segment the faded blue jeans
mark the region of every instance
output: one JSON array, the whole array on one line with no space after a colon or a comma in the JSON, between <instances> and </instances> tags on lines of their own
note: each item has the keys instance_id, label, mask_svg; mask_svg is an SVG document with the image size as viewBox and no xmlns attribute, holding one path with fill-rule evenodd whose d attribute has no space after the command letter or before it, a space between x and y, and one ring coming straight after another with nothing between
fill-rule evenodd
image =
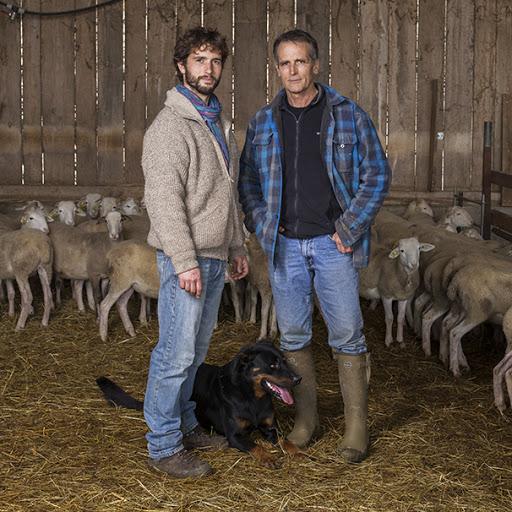
<instances>
[{"instance_id":1,"label":"faded blue jeans","mask_svg":"<svg viewBox=\"0 0 512 512\"><path fill-rule=\"evenodd\" d=\"M170 258L161 251L157 251L157 261L160 278L160 286L158 303L159 339L151 355L148 379L144 403L144 416L150 431L146 435L150 459L159 459L170 456L182 449L183 435L193 430L198 424L195 414L195 403L190 400L197 368L205 359L214 327L216 322L224 283L226 262L210 258L198 258L203 288L201 297L197 298L180 288L177 275Z\"/></svg>"},{"instance_id":2,"label":"faded blue jeans","mask_svg":"<svg viewBox=\"0 0 512 512\"><path fill-rule=\"evenodd\" d=\"M358 274L352 263L352 253L344 254L339 252L334 241L327 235L319 236L307 239L292 239L279 234L276 250L275 265L269 264L269 274L274 298L279 329L281 333L281 349L287 351L296 351L304 348L310 344L312 335L313 291L317 295L323 317L328 329L328 343L335 353L354 355L366 353L367 349L363 329L363 320L360 307Z\"/></svg>"}]
</instances>

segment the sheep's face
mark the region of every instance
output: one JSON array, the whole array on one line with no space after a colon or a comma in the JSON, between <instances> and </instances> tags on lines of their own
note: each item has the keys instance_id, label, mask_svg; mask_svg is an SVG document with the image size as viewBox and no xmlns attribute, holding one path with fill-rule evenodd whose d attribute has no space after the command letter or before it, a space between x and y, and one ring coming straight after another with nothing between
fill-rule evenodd
<instances>
[{"instance_id":1,"label":"sheep's face","mask_svg":"<svg viewBox=\"0 0 512 512\"><path fill-rule=\"evenodd\" d=\"M483 239L478 230L474 228L470 227L472 228L463 229L462 232L463 235L469 238L480 240L484 240Z\"/></svg>"},{"instance_id":2,"label":"sheep's face","mask_svg":"<svg viewBox=\"0 0 512 512\"><path fill-rule=\"evenodd\" d=\"M22 225L22 228L36 229L48 234L49 230L45 214L38 210L32 210L34 211L24 213L20 221Z\"/></svg>"},{"instance_id":3,"label":"sheep's face","mask_svg":"<svg viewBox=\"0 0 512 512\"><path fill-rule=\"evenodd\" d=\"M122 230L122 216L120 212L116 211L112 211L106 215L105 219L107 223L108 231L110 239L115 240L119 240L121 236Z\"/></svg>"},{"instance_id":4,"label":"sheep's face","mask_svg":"<svg viewBox=\"0 0 512 512\"><path fill-rule=\"evenodd\" d=\"M446 218L446 223L450 225L456 229L459 228L470 228L473 224L473 220L470 213L463 207L455 206L450 209L447 213Z\"/></svg>"},{"instance_id":5,"label":"sheep's face","mask_svg":"<svg viewBox=\"0 0 512 512\"><path fill-rule=\"evenodd\" d=\"M74 201L59 201L56 205L54 209L48 214L49 218L56 219L65 224L71 226L75 226L75 222L74 215L75 217L76 207Z\"/></svg>"},{"instance_id":6,"label":"sheep's face","mask_svg":"<svg viewBox=\"0 0 512 512\"><path fill-rule=\"evenodd\" d=\"M405 213L405 217L407 218L417 213L422 213L427 215L433 218L434 214L432 209L428 203L422 199L414 200L410 202Z\"/></svg>"},{"instance_id":7,"label":"sheep's face","mask_svg":"<svg viewBox=\"0 0 512 512\"><path fill-rule=\"evenodd\" d=\"M121 213L125 215L129 215L132 216L136 215L140 215L142 214L142 210L141 208L136 201L132 198L128 198L121 204L120 209Z\"/></svg>"},{"instance_id":8,"label":"sheep's face","mask_svg":"<svg viewBox=\"0 0 512 512\"><path fill-rule=\"evenodd\" d=\"M410 238L400 239L397 246L389 254L389 258L394 259L399 258L400 264L409 272L413 272L419 268L420 252L427 252L433 250L435 246L428 243L420 243L415 237Z\"/></svg>"},{"instance_id":9,"label":"sheep's face","mask_svg":"<svg viewBox=\"0 0 512 512\"><path fill-rule=\"evenodd\" d=\"M100 212L99 212L101 217L106 217L107 214L112 211L117 211L118 209L118 202L117 198L111 197L105 197L101 200L100 205Z\"/></svg>"},{"instance_id":10,"label":"sheep's face","mask_svg":"<svg viewBox=\"0 0 512 512\"><path fill-rule=\"evenodd\" d=\"M100 203L102 199L101 195L97 193L90 193L83 197L78 204L78 207L86 210L88 216L93 219L98 217L100 208Z\"/></svg>"},{"instance_id":11,"label":"sheep's face","mask_svg":"<svg viewBox=\"0 0 512 512\"><path fill-rule=\"evenodd\" d=\"M425 200L421 199L417 201L416 211L421 212L419 213L424 213L430 216L430 217L434 217L434 215L433 211L431 207Z\"/></svg>"}]
</instances>

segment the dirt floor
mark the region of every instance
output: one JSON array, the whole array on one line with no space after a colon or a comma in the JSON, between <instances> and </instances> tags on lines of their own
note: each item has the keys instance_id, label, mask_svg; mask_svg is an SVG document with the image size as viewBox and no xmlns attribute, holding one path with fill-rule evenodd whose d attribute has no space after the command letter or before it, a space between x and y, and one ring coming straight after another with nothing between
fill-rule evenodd
<instances>
[{"instance_id":1,"label":"dirt floor","mask_svg":"<svg viewBox=\"0 0 512 512\"><path fill-rule=\"evenodd\" d=\"M69 299L52 317L49 329L40 328L40 303L23 333L14 333L15 321L7 317L5 304L0 305L0 511L216 511L499 511L512 510L512 424L494 409L491 386L492 368L503 354L504 346L483 341L476 333L463 344L472 372L456 381L435 358L426 359L414 338L407 337L407 349L385 348L383 341L384 320L381 308L374 313L364 308L368 342L373 362L370 395L371 454L361 465L347 465L337 457L335 447L343 432L342 407L334 363L330 360L323 323L316 319L314 348L319 376L319 399L323 436L307 450L307 458L284 458L281 470L262 469L251 457L234 450L203 454L216 470L213 476L200 481L178 481L153 472L146 466L145 425L141 413L109 407L96 388L95 377L107 374L139 398L144 392L149 356L157 334L156 320L138 331L137 338L126 338L116 313L112 310L109 342L101 342L92 312L80 316ZM230 311L226 308L212 342L209 361L223 364L244 344L256 340L258 328L247 323L235 325ZM293 409L277 406L281 430L286 433L290 428ZM133 303L132 318L136 318L136 307Z\"/></svg>"}]
</instances>

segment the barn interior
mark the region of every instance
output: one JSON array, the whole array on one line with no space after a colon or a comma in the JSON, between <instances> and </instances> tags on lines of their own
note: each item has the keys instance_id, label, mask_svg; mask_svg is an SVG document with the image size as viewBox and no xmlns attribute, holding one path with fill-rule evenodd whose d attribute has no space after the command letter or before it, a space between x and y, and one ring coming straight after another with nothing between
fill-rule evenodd
<instances>
[{"instance_id":1,"label":"barn interior","mask_svg":"<svg viewBox=\"0 0 512 512\"><path fill-rule=\"evenodd\" d=\"M319 41L321 65L319 80L358 102L372 117L393 172L392 188L382 210L401 219L398 225L407 230L413 222L402 217L411 203L427 202L438 225L450 208L460 206L471 214L471 226L456 226L462 244L470 243L463 230L476 230L475 251L506 259L512 255L512 176L512 72L509 64L512 51L512 11L509 0L74 0L24 0L16 3L0 2L0 224L8 217L18 220L28 201L40 201L50 212L59 200L79 202L90 192L124 201L133 197L140 207L144 186L140 161L144 132L162 107L166 91L176 83L172 54L177 37L196 24L215 27L227 37L231 50L217 94L242 148L248 121L280 88L270 46L277 35L295 26L307 30ZM203 453L216 474L201 481L178 481L153 472L147 465L144 416L139 412L112 407L104 400L95 383L97 376L108 375L140 399L144 395L150 354L159 334L154 300L147 322L136 321L141 306L135 294L127 307L136 332L130 336L114 307L110 313L107 337L100 336L95 312L86 306L80 313L68 282L64 283L61 303L51 313L48 325L43 327L43 293L37 275L31 278L34 311L19 330L20 294L15 284L15 313L10 316L5 278L0 285L0 511L70 510L129 511L165 510L360 511L506 511L512 502L512 432L511 423L512 369L496 377L512 346L500 323L484 322L463 336L462 347L467 363L458 375L440 359L440 320L432 328L430 356L412 325L406 325L404 343L385 346L385 309L361 298L367 342L373 360L369 396L370 457L358 466L342 463L334 448L344 432L343 404L322 316L315 313L313 347L319 383L319 405L322 433L301 457L289 457L274 447L283 464L279 469L264 468L246 454L233 450ZM262 313L252 322L246 310L240 319L227 285L207 361L223 365L242 347L261 337ZM293 408L275 403L280 432L284 437L293 424ZM509 285L501 279L497 295Z\"/></svg>"}]
</instances>

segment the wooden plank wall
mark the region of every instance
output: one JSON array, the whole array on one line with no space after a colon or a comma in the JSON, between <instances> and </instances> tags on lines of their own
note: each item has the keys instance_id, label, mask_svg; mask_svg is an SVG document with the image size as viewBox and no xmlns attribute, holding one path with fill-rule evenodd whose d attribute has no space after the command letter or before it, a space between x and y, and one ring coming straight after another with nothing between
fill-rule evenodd
<instances>
[{"instance_id":1,"label":"wooden plank wall","mask_svg":"<svg viewBox=\"0 0 512 512\"><path fill-rule=\"evenodd\" d=\"M321 59L320 79L357 101L372 116L394 171L393 188L398 194L481 190L482 126L486 119L495 122L493 164L497 169L511 161L505 145L512 132L512 72L509 64L512 51L512 6L509 0L128 0L84 13L52 17L26 16L11 22L5 13L0 13L0 187L19 193L19 186L78 187L131 187L143 182L140 159L144 131L162 107L167 90L176 83L173 50L177 38L191 26L202 24L221 30L235 54L227 59L218 93L226 116L232 120L239 145L243 143L247 123L256 110L274 97L280 86L272 55L272 41L281 33L296 26L311 32L318 40ZM26 10L67 10L100 4L102 0L23 0Z\"/></svg>"}]
</instances>

